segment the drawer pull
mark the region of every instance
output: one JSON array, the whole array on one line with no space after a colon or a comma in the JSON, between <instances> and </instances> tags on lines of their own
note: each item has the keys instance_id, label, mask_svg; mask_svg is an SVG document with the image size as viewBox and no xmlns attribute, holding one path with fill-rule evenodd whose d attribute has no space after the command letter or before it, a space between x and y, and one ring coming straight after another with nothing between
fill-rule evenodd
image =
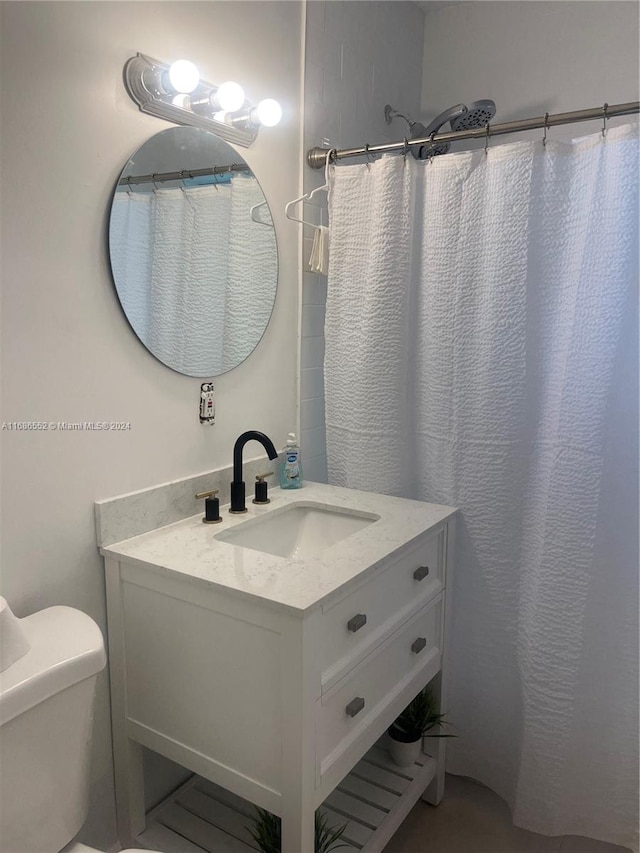
<instances>
[{"instance_id":1,"label":"drawer pull","mask_svg":"<svg viewBox=\"0 0 640 853\"><path fill-rule=\"evenodd\" d=\"M427 643L426 639L422 637L418 638L412 643L411 648L412 652L417 654L421 652L425 647Z\"/></svg>"},{"instance_id":2,"label":"drawer pull","mask_svg":"<svg viewBox=\"0 0 640 853\"><path fill-rule=\"evenodd\" d=\"M346 714L351 717L355 717L365 706L365 702L364 698L356 697L346 707Z\"/></svg>"},{"instance_id":3,"label":"drawer pull","mask_svg":"<svg viewBox=\"0 0 640 853\"><path fill-rule=\"evenodd\" d=\"M367 618L366 614L357 614L350 619L347 623L348 630L355 633L363 627L367 622Z\"/></svg>"},{"instance_id":4,"label":"drawer pull","mask_svg":"<svg viewBox=\"0 0 640 853\"><path fill-rule=\"evenodd\" d=\"M420 566L413 572L413 576L416 581L420 581L427 577L429 573L429 566Z\"/></svg>"}]
</instances>

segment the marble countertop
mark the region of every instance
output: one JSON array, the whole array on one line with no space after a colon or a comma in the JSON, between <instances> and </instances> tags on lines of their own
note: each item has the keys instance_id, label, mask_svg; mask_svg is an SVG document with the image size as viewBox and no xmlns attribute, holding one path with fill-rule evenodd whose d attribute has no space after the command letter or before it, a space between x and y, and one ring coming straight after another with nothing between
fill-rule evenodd
<instances>
[{"instance_id":1,"label":"marble countertop","mask_svg":"<svg viewBox=\"0 0 640 853\"><path fill-rule=\"evenodd\" d=\"M224 522L216 525L204 524L200 514L100 548L103 555L133 566L153 567L181 577L185 575L211 586L216 586L296 612L305 612L319 605L338 589L362 580L395 551L399 554L421 534L452 516L457 511L451 507L308 482L301 490L270 489L271 504L259 507L247 500L248 513L236 516L228 514L228 507L220 507ZM311 503L321 508L337 507L345 510L376 515L379 519L313 557L304 559L281 557L218 540L216 536L245 522L296 502Z\"/></svg>"}]
</instances>

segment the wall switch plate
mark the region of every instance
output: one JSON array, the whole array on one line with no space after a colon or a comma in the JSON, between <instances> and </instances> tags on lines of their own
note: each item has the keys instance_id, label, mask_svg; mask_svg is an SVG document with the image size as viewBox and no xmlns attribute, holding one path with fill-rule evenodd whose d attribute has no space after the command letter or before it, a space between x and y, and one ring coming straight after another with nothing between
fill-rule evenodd
<instances>
[{"instance_id":1,"label":"wall switch plate","mask_svg":"<svg viewBox=\"0 0 640 853\"><path fill-rule=\"evenodd\" d=\"M215 422L215 412L214 389L213 383L202 383L200 395L200 405L199 418L201 424L213 425Z\"/></svg>"}]
</instances>

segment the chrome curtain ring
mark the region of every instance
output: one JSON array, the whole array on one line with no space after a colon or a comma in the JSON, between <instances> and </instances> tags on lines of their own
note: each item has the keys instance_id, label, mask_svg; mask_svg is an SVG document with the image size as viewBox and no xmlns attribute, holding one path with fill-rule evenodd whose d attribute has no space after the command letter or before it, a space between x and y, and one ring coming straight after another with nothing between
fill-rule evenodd
<instances>
[{"instance_id":1,"label":"chrome curtain ring","mask_svg":"<svg viewBox=\"0 0 640 853\"><path fill-rule=\"evenodd\" d=\"M430 139L428 155L428 159L431 166L435 155L435 143L434 139L436 135L437 131L433 131L430 135L429 139Z\"/></svg>"},{"instance_id":2,"label":"chrome curtain ring","mask_svg":"<svg viewBox=\"0 0 640 853\"><path fill-rule=\"evenodd\" d=\"M544 126L543 141L543 145L546 149L547 140L547 138L548 122L549 114L550 113L546 112L544 118Z\"/></svg>"}]
</instances>

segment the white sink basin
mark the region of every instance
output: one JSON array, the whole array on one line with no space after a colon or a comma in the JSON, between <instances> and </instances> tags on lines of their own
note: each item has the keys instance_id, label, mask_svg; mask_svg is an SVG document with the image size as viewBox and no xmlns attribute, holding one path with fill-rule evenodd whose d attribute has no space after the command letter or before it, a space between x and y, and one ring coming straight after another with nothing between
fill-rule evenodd
<instances>
[{"instance_id":1,"label":"white sink basin","mask_svg":"<svg viewBox=\"0 0 640 853\"><path fill-rule=\"evenodd\" d=\"M219 534L215 538L221 541L282 557L295 558L306 558L315 556L325 549L345 539L379 519L378 515L307 502L296 502L280 509L275 509L258 518L247 521Z\"/></svg>"}]
</instances>

